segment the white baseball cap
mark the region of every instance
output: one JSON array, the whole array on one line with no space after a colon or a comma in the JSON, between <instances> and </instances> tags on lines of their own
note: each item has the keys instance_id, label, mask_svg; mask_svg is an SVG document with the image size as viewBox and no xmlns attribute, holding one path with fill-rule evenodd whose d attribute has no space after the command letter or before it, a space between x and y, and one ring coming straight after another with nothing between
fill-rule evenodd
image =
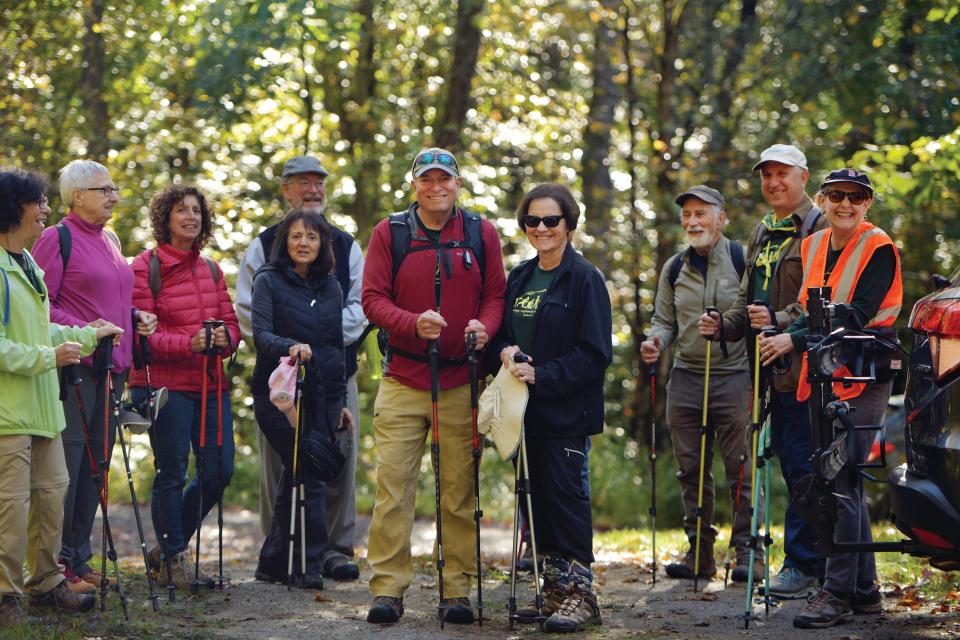
<instances>
[{"instance_id":1,"label":"white baseball cap","mask_svg":"<svg viewBox=\"0 0 960 640\"><path fill-rule=\"evenodd\" d=\"M773 161L807 170L807 161L803 152L795 146L784 144L776 144L769 147L762 152L759 160L754 166L752 170L756 171L766 162Z\"/></svg>"}]
</instances>

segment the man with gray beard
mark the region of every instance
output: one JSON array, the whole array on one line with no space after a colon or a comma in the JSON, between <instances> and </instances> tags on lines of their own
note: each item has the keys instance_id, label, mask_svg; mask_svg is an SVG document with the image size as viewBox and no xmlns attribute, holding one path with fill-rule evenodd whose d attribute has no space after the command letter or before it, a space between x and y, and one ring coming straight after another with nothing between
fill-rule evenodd
<instances>
[{"instance_id":1,"label":"man with gray beard","mask_svg":"<svg viewBox=\"0 0 960 640\"><path fill-rule=\"evenodd\" d=\"M707 341L698 334L697 322L706 307L716 307L721 314L737 299L744 262L742 246L727 239L721 231L726 221L724 197L716 190L704 185L696 185L678 196L675 201L681 208L681 222L689 247L665 262L659 278L653 322L647 339L641 345L641 357L647 365L656 363L661 353L675 342L673 366L667 388L667 415L685 510L683 525L691 546L681 562L668 564L667 575L676 578L694 578L700 460L703 454L705 467L701 516L700 558L696 572L699 578L711 579L716 570L713 548L718 531L712 526L714 519L714 484L711 471L714 441L718 443L724 466L730 498L737 512L732 539L736 552L736 567L733 572L734 581L742 582L748 579L750 528L749 510L751 481L746 475L738 482L742 455L746 469L750 468L750 453L745 446L751 385L743 340L732 341L711 351L706 439L706 447L700 451L705 375L707 364ZM762 573L762 558L757 558L753 567L755 577Z\"/></svg>"}]
</instances>

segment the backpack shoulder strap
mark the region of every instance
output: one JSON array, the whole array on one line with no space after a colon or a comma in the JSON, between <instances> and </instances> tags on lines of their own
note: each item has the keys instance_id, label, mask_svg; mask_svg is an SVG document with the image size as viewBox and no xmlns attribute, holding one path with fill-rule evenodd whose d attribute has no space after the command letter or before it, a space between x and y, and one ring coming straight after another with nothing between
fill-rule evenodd
<instances>
[{"instance_id":1,"label":"backpack shoulder strap","mask_svg":"<svg viewBox=\"0 0 960 640\"><path fill-rule=\"evenodd\" d=\"M149 284L153 297L156 299L159 295L162 286L161 273L161 265L157 253L155 249L151 249L148 261Z\"/></svg>"},{"instance_id":2,"label":"backpack shoulder strap","mask_svg":"<svg viewBox=\"0 0 960 640\"><path fill-rule=\"evenodd\" d=\"M3 324L5 327L9 324L10 306L10 290L8 277L5 270L0 269L0 273L3 277L4 295L4 301Z\"/></svg>"},{"instance_id":3,"label":"backpack shoulder strap","mask_svg":"<svg viewBox=\"0 0 960 640\"><path fill-rule=\"evenodd\" d=\"M112 231L104 228L104 232L117 248L122 254L121 243L118 236Z\"/></svg>"},{"instance_id":4,"label":"backpack shoulder strap","mask_svg":"<svg viewBox=\"0 0 960 640\"><path fill-rule=\"evenodd\" d=\"M676 283L683 266L683 262L682 257L683 251L677 253L672 257L670 259L670 264L668 272L668 281L672 289L675 288Z\"/></svg>"},{"instance_id":5,"label":"backpack shoulder strap","mask_svg":"<svg viewBox=\"0 0 960 640\"><path fill-rule=\"evenodd\" d=\"M411 238L413 237L413 225L415 225L415 220L409 211L396 212L389 216L389 226L391 238L392 278L392 282L395 282L401 265L408 252Z\"/></svg>"},{"instance_id":6,"label":"backpack shoulder strap","mask_svg":"<svg viewBox=\"0 0 960 640\"><path fill-rule=\"evenodd\" d=\"M811 233L822 214L821 210L818 207L814 206L807 214L800 229L800 238L802 239L808 237Z\"/></svg>"},{"instance_id":7,"label":"backpack shoulder strap","mask_svg":"<svg viewBox=\"0 0 960 640\"><path fill-rule=\"evenodd\" d=\"M210 269L213 281L216 285L220 279L220 271L216 261L206 256L202 256L204 260Z\"/></svg>"},{"instance_id":8,"label":"backpack shoulder strap","mask_svg":"<svg viewBox=\"0 0 960 640\"><path fill-rule=\"evenodd\" d=\"M483 219L481 215L470 211L463 210L465 243L469 246L477 260L478 266L482 281L485 274L485 248L483 240L482 225Z\"/></svg>"},{"instance_id":9,"label":"backpack shoulder strap","mask_svg":"<svg viewBox=\"0 0 960 640\"><path fill-rule=\"evenodd\" d=\"M730 250L732 262L740 280L742 279L746 265L744 250L743 245L735 241L730 241Z\"/></svg>"},{"instance_id":10,"label":"backpack shoulder strap","mask_svg":"<svg viewBox=\"0 0 960 640\"><path fill-rule=\"evenodd\" d=\"M63 270L65 274L72 252L72 235L70 230L63 222L59 222L55 226L57 230L60 253Z\"/></svg>"}]
</instances>

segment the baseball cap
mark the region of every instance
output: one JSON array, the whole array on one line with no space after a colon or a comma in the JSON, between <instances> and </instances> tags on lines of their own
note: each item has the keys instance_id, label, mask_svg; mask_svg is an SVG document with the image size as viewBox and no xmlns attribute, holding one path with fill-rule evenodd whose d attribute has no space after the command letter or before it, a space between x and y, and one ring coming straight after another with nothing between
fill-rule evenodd
<instances>
[{"instance_id":1,"label":"baseball cap","mask_svg":"<svg viewBox=\"0 0 960 640\"><path fill-rule=\"evenodd\" d=\"M328 171L324 169L318 160L311 156L296 156L286 162L283 166L281 177L286 178L299 174L310 173L315 173L320 175L324 178L328 176Z\"/></svg>"},{"instance_id":2,"label":"baseball cap","mask_svg":"<svg viewBox=\"0 0 960 640\"><path fill-rule=\"evenodd\" d=\"M479 432L491 436L502 459L507 460L515 456L519 448L524 417L529 395L529 391L527 385L512 375L506 367L502 367L490 385L485 389L478 402L478 411L477 428Z\"/></svg>"},{"instance_id":3,"label":"baseball cap","mask_svg":"<svg viewBox=\"0 0 960 640\"><path fill-rule=\"evenodd\" d=\"M872 195L873 189L868 176L851 168L844 168L830 172L821 184L821 189L827 185L832 183L847 182L858 184L866 188Z\"/></svg>"},{"instance_id":4,"label":"baseball cap","mask_svg":"<svg viewBox=\"0 0 960 640\"><path fill-rule=\"evenodd\" d=\"M805 170L807 169L807 161L803 152L793 145L781 144L775 144L765 149L761 154L760 159L754 166L752 170L757 171L765 162L772 161L799 167Z\"/></svg>"},{"instance_id":5,"label":"baseball cap","mask_svg":"<svg viewBox=\"0 0 960 640\"><path fill-rule=\"evenodd\" d=\"M434 147L420 151L413 160L411 171L413 177L417 177L432 169L439 169L454 177L460 177L458 164L454 155L450 152L442 148Z\"/></svg>"},{"instance_id":6,"label":"baseball cap","mask_svg":"<svg viewBox=\"0 0 960 640\"><path fill-rule=\"evenodd\" d=\"M723 209L725 208L725 201L721 193L717 190L705 185L695 185L675 198L675 203L682 207L685 200L690 197L695 197L709 204L713 204Z\"/></svg>"}]
</instances>

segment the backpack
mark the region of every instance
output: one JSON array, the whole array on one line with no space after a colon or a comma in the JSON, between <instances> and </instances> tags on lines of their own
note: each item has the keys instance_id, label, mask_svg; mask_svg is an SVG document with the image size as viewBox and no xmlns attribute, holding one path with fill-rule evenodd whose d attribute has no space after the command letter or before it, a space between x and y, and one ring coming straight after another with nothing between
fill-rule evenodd
<instances>
[{"instance_id":1,"label":"backpack","mask_svg":"<svg viewBox=\"0 0 960 640\"><path fill-rule=\"evenodd\" d=\"M159 258L155 249L151 249L148 263L149 285L154 298L158 297L162 287L161 268ZM206 263L211 272L214 284L219 282L221 273L215 261L205 256L201 256Z\"/></svg>"},{"instance_id":2,"label":"backpack","mask_svg":"<svg viewBox=\"0 0 960 640\"><path fill-rule=\"evenodd\" d=\"M733 265L738 275L741 280L746 267L744 250L742 245L738 242L730 241L730 252ZM674 255L668 273L668 278L671 288L675 288L676 283L683 266L682 255L686 249Z\"/></svg>"},{"instance_id":3,"label":"backpack","mask_svg":"<svg viewBox=\"0 0 960 640\"><path fill-rule=\"evenodd\" d=\"M433 243L411 247L411 240L415 234L417 224L414 212L414 205L406 211L390 214L389 223L391 236L392 282L395 283L401 265L407 254L415 251L464 248L471 251L464 256L466 268L471 268L472 262L471 253L475 256L482 280L485 273L485 251L482 235L482 217L476 213L458 209L463 218L463 239L459 241L450 241L442 243Z\"/></svg>"}]
</instances>

